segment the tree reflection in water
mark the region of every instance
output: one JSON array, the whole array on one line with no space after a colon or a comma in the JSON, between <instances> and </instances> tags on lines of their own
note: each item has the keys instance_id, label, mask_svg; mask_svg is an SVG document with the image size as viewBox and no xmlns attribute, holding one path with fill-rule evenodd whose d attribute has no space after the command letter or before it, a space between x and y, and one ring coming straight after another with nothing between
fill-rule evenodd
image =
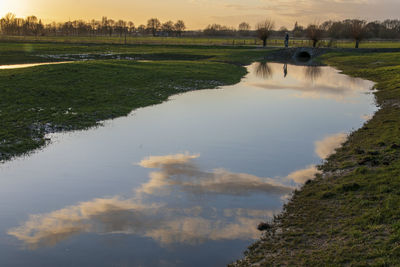
<instances>
[{"instance_id":1,"label":"tree reflection in water","mask_svg":"<svg viewBox=\"0 0 400 267\"><path fill-rule=\"evenodd\" d=\"M321 76L322 75L322 71L321 67L317 66L306 66L305 69L304 73L306 78L307 79L312 82L314 82L318 80Z\"/></svg>"},{"instance_id":2,"label":"tree reflection in water","mask_svg":"<svg viewBox=\"0 0 400 267\"><path fill-rule=\"evenodd\" d=\"M272 69L267 62L257 62L255 68L256 66L256 76L262 78L266 79L270 79L272 77L273 73Z\"/></svg>"}]
</instances>

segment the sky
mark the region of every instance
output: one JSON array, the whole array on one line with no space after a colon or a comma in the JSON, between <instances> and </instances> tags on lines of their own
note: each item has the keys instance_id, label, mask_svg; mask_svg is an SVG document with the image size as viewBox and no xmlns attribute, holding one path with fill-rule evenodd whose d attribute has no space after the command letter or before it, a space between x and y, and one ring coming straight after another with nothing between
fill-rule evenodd
<instances>
[{"instance_id":1,"label":"sky","mask_svg":"<svg viewBox=\"0 0 400 267\"><path fill-rule=\"evenodd\" d=\"M121 19L134 22L136 26L146 23L147 19L155 17L162 21L181 19L185 21L187 28L193 30L205 28L209 24L216 23L236 27L241 22L245 21L254 27L257 22L267 18L274 20L277 28L284 26L291 29L296 21L303 25L315 22L322 22L329 19L336 20L348 18L354 18L370 20L382 20L388 18L400 18L400 0L150 0L27 0L0 0L0 16L4 16L7 12L11 12L20 17L25 17L29 15L35 15L47 22L56 21L58 22L79 19L89 20L94 19L100 20L103 15L116 20Z\"/></svg>"}]
</instances>

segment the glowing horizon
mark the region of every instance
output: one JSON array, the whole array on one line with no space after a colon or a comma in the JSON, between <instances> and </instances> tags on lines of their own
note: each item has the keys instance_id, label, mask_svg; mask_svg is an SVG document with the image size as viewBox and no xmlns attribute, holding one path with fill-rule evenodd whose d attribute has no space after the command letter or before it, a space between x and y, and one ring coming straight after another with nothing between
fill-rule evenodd
<instances>
[{"instance_id":1,"label":"glowing horizon","mask_svg":"<svg viewBox=\"0 0 400 267\"><path fill-rule=\"evenodd\" d=\"M102 16L106 16L115 20L121 19L134 22L136 26L146 23L149 18L156 17L163 22L170 20L174 21L181 19L185 21L188 29L196 30L205 28L209 24L217 23L236 28L240 22L246 21L253 27L259 21L266 18L272 18L276 23L277 28L285 26L291 29L296 21L305 26L310 23L317 21L321 22L327 20L339 20L349 18L354 18L370 20L378 20L399 18L397 12L400 8L400 1L396 0L277 0L249 0L245 1L233 0L154 0L150 2L143 0L115 0L111 2L104 0L88 0L84 1L72 0L61 0L57 1L45 0L1 0L0 13L1 18L8 12L14 13L18 17L23 17L34 15L42 19L46 23L82 19L87 21L92 19L101 20Z\"/></svg>"}]
</instances>

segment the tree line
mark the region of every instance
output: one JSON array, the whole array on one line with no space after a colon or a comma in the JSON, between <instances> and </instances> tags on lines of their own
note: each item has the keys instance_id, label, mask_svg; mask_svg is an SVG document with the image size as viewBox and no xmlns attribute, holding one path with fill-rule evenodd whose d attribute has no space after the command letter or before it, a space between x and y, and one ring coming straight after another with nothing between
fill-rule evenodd
<instances>
[{"instance_id":1,"label":"tree line","mask_svg":"<svg viewBox=\"0 0 400 267\"><path fill-rule=\"evenodd\" d=\"M147 25L140 25L136 26L132 21L119 20L115 20L104 17L100 20L93 20L89 21L79 20L57 23L56 22L45 24L40 19L35 16L29 16L25 18L17 18L13 13L9 13L0 19L0 33L7 35L30 36L116 36L139 35L145 35L150 34L154 36L181 36L186 28L184 21L180 20L175 22L169 21L162 23L156 18L152 18L148 20Z\"/></svg>"},{"instance_id":2,"label":"tree line","mask_svg":"<svg viewBox=\"0 0 400 267\"><path fill-rule=\"evenodd\" d=\"M293 37L302 38L306 38L312 41L313 48L314 46L315 48L322 39L330 39L328 45L331 45L335 40L344 39L351 39L355 41L355 48L358 48L361 41L365 39L373 38L386 39L400 39L400 20L397 19L391 20L368 22L364 20L354 19L348 19L341 21L327 21L320 24L316 23L310 24L306 27L300 26L296 21L293 30L289 31L287 28L281 27L278 31L274 31L275 24L272 20L266 19L265 21L261 22L256 25L256 33L259 39L263 40L263 45L266 46L268 38L279 33L280 36L285 35L289 35L289 32Z\"/></svg>"},{"instance_id":3,"label":"tree line","mask_svg":"<svg viewBox=\"0 0 400 267\"><path fill-rule=\"evenodd\" d=\"M296 22L293 28L289 30L283 26L276 31L275 24L270 18L256 24L254 28L248 23L244 22L240 23L237 28L216 24L211 24L201 31L192 31L191 36L229 36L252 37L261 39L265 47L268 38L273 37L281 38L288 33L291 37L300 38L306 38L312 41L313 47L317 46L319 41L323 39L335 40L342 39L351 39L355 40L357 48L362 40L371 38L388 39L400 39L400 20L396 19L389 19L382 21L374 21L368 22L364 20L354 19L348 19L340 21L334 21L330 20L322 23L314 23L310 24L305 27L300 25ZM158 18L152 18L148 20L146 25L140 25L136 26L132 21L115 20L104 17L100 20L93 20L89 21L77 20L59 23L54 23L44 24L41 19L34 16L29 16L25 18L17 18L13 13L9 13L0 19L0 32L5 35L36 36L123 36L153 35L151 36L182 36L186 29L185 23L181 20L175 22L169 21L162 23Z\"/></svg>"}]
</instances>

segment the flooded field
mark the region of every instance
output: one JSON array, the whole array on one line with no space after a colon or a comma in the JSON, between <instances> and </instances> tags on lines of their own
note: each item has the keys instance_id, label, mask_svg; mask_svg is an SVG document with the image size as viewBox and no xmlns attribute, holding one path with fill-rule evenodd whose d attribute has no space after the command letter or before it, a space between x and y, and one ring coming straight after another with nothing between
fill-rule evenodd
<instances>
[{"instance_id":1,"label":"flooded field","mask_svg":"<svg viewBox=\"0 0 400 267\"><path fill-rule=\"evenodd\" d=\"M239 84L218 89L197 91L174 96L168 102L134 111L130 116L105 122L105 126L85 131L51 135L52 144L35 154L0 165L0 265L65 266L221 266L241 257L247 246L260 236L257 226L259 222L269 220L281 210L291 191L313 177L317 171L316 167L344 141L348 133L360 127L377 110L371 90L373 82L348 77L329 67L307 67L273 63L256 63L248 67L249 73Z\"/></svg>"}]
</instances>

